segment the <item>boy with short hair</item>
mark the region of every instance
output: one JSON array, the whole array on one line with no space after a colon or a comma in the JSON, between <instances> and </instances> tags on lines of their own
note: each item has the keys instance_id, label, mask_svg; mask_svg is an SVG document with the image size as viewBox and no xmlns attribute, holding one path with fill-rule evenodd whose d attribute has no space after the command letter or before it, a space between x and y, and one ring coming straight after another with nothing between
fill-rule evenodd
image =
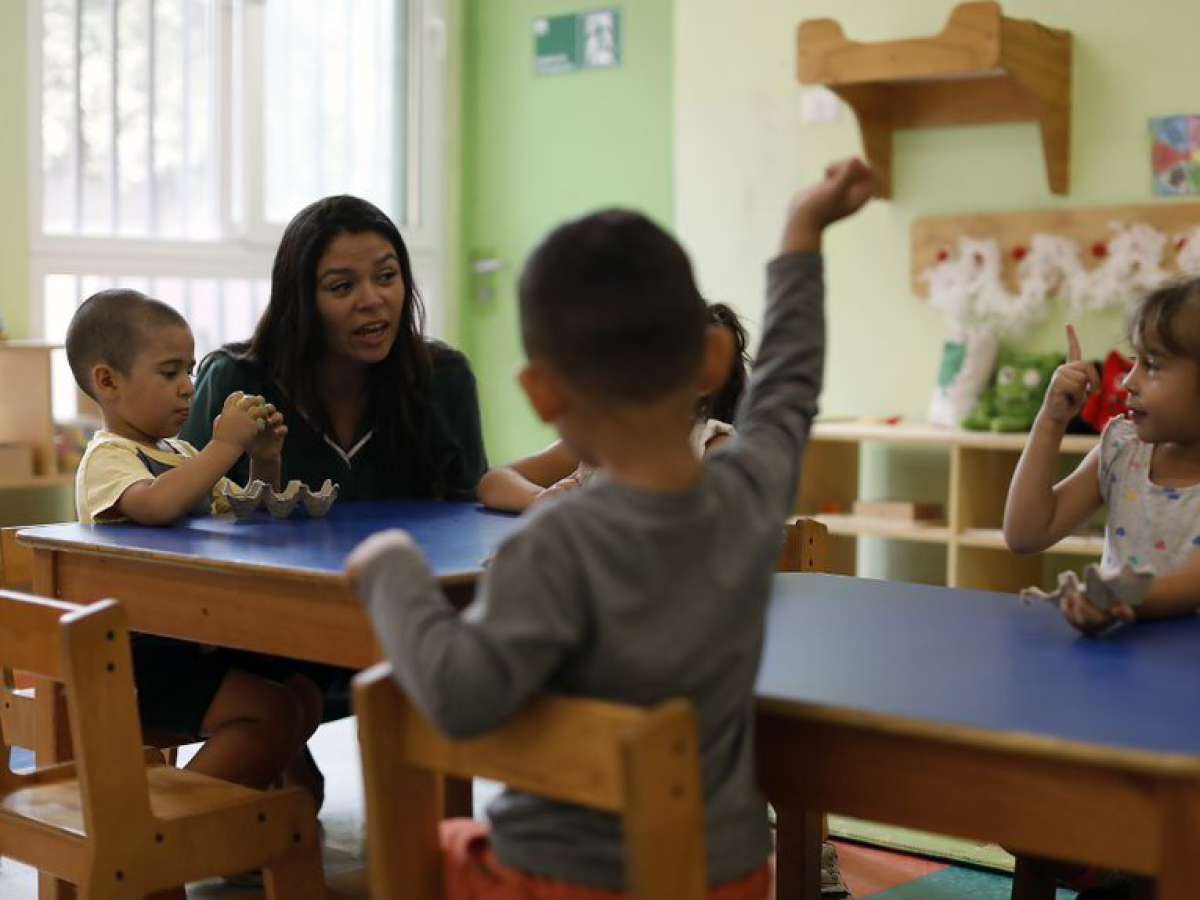
<instances>
[{"instance_id":1,"label":"boy with short hair","mask_svg":"<svg viewBox=\"0 0 1200 900\"><path fill-rule=\"evenodd\" d=\"M166 525L186 515L220 511L226 471L246 452L251 453L253 476L278 485L281 449L286 432L281 415L255 397L231 394L213 427L213 440L201 453L176 437L188 415L193 393L194 341L186 320L168 305L131 289L101 290L81 303L69 326L66 341L67 357L79 387L101 406L104 427L91 440L80 463L76 481L76 500L79 522L93 524L128 520L147 525ZM205 739L205 744L188 765L191 770L261 789L281 776L319 792L302 749L320 721L320 691L302 675L264 677L254 673L253 656L151 635L133 634L132 646L139 713L144 729L153 736L180 742Z\"/></svg>"},{"instance_id":2,"label":"boy with short hair","mask_svg":"<svg viewBox=\"0 0 1200 900\"><path fill-rule=\"evenodd\" d=\"M443 731L462 738L495 728L540 690L647 706L678 696L690 700L697 713L706 817L707 870L712 896L740 900L767 896L770 838L765 803L756 786L753 749L754 693L772 577L822 379L824 336L821 235L825 226L858 210L876 189L874 173L858 160L831 166L822 182L795 198L784 233L781 255L768 268L769 305L760 353L737 420L737 438L701 463L689 442L696 397L722 381L731 355L727 331L706 326L705 309L685 252L670 236L640 215L612 210L560 226L541 243L526 265L519 288L522 334L529 361L519 378L532 406L582 459L602 469L593 484L546 505L499 548L483 579L474 603L459 618L442 596L420 553L403 531L374 535L356 549L347 564L402 687ZM529 897L539 882L558 882L565 898L625 889L620 823L610 815L507 791L489 809L495 849L447 872L453 899Z\"/></svg>"},{"instance_id":3,"label":"boy with short hair","mask_svg":"<svg viewBox=\"0 0 1200 900\"><path fill-rule=\"evenodd\" d=\"M190 410L193 393L194 341L186 320L171 306L132 290L114 289L99 292L83 302L70 322L66 342L68 359L79 387L101 406L105 426L90 441L77 472L77 513L82 524L129 519L145 524L168 524L185 515L224 509L223 492L233 486L223 476L245 452L251 453L252 477L279 487L281 447L287 431L280 415L254 397L231 393L214 427L214 439L201 453L176 437Z\"/></svg>"}]
</instances>

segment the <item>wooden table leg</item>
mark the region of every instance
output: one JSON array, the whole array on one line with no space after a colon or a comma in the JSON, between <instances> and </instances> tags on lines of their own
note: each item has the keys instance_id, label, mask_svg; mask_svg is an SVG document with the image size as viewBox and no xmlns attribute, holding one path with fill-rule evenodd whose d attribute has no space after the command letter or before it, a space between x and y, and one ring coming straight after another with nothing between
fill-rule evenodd
<instances>
[{"instance_id":1,"label":"wooden table leg","mask_svg":"<svg viewBox=\"0 0 1200 900\"><path fill-rule=\"evenodd\" d=\"M38 677L34 682L35 748L35 764L39 767L73 759L68 713L62 684ZM57 589L54 580L54 557L52 551L39 550L34 553L33 588L35 594L46 597L57 597ZM73 900L77 897L75 886L45 873L38 872L38 900Z\"/></svg>"},{"instance_id":2,"label":"wooden table leg","mask_svg":"<svg viewBox=\"0 0 1200 900\"><path fill-rule=\"evenodd\" d=\"M1186 900L1197 896L1197 885L1200 881L1200 786L1182 789L1176 785L1165 785L1159 789L1163 809L1162 844L1162 855L1158 877L1157 900Z\"/></svg>"},{"instance_id":3,"label":"wooden table leg","mask_svg":"<svg viewBox=\"0 0 1200 900\"><path fill-rule=\"evenodd\" d=\"M776 900L820 900L820 864L823 824L823 814L784 807L776 803Z\"/></svg>"},{"instance_id":4,"label":"wooden table leg","mask_svg":"<svg viewBox=\"0 0 1200 900\"><path fill-rule=\"evenodd\" d=\"M69 723L62 684L39 678L34 683L35 721L35 764L40 767L72 759L72 752ZM75 886L45 873L38 873L38 900L74 900L76 893Z\"/></svg>"}]
</instances>

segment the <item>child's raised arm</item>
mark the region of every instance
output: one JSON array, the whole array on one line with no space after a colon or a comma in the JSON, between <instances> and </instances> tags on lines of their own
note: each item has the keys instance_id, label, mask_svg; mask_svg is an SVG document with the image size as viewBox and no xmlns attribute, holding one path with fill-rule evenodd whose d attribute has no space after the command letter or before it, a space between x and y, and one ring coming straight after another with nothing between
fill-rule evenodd
<instances>
[{"instance_id":1,"label":"child's raised arm","mask_svg":"<svg viewBox=\"0 0 1200 900\"><path fill-rule=\"evenodd\" d=\"M1068 424L1081 410L1089 394L1098 388L1100 381L1096 366L1082 360L1080 346L1073 326L1067 324L1068 361L1056 370L1011 481L1005 508L1003 528L1006 543L1014 553L1038 553L1052 546L1089 518L1102 503L1099 485L1099 447L1092 449L1073 473L1058 483L1054 483L1060 446Z\"/></svg>"},{"instance_id":2,"label":"child's raised arm","mask_svg":"<svg viewBox=\"0 0 1200 900\"><path fill-rule=\"evenodd\" d=\"M123 516L139 524L154 525L169 524L186 515L209 493L224 474L249 448L261 432L260 420L265 414L258 397L230 394L214 425L212 441L197 455L155 478L139 482L126 489L116 503L116 510Z\"/></svg>"}]
</instances>

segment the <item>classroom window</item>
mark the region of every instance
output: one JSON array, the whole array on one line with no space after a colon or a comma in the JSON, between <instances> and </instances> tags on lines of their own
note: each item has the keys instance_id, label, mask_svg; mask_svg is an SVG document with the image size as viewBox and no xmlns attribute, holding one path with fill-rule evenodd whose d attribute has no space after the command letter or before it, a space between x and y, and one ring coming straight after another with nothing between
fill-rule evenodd
<instances>
[{"instance_id":1,"label":"classroom window","mask_svg":"<svg viewBox=\"0 0 1200 900\"><path fill-rule=\"evenodd\" d=\"M328 193L355 193L379 205L402 227L437 329L440 262L437 237L440 158L432 149L440 140L444 45L443 0L70 0L30 0L31 92L31 290L34 324L47 339L60 339L74 307L63 300L70 284L76 304L93 284L182 285L181 293L161 298L177 304L197 326L199 345L248 337L238 291L206 290L202 285L264 284L282 228L299 208Z\"/></svg>"}]
</instances>

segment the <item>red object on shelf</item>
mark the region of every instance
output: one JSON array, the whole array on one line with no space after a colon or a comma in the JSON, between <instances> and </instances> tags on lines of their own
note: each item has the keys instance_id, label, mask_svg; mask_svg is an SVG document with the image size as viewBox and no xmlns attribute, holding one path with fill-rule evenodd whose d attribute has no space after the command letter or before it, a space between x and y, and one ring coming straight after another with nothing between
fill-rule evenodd
<instances>
[{"instance_id":1,"label":"red object on shelf","mask_svg":"<svg viewBox=\"0 0 1200 900\"><path fill-rule=\"evenodd\" d=\"M943 249L938 251L936 258L938 262L945 262L949 257L949 253Z\"/></svg>"},{"instance_id":2,"label":"red object on shelf","mask_svg":"<svg viewBox=\"0 0 1200 900\"><path fill-rule=\"evenodd\" d=\"M1087 400L1079 416L1099 434L1111 419L1123 415L1128 409L1126 403L1129 393L1121 388L1123 378L1132 368L1132 364L1128 358L1114 350L1109 353L1104 362L1101 377L1100 389Z\"/></svg>"},{"instance_id":3,"label":"red object on shelf","mask_svg":"<svg viewBox=\"0 0 1200 900\"><path fill-rule=\"evenodd\" d=\"M1096 242L1091 247L1092 255L1098 258L1106 257L1108 253L1107 245L1103 242Z\"/></svg>"},{"instance_id":4,"label":"red object on shelf","mask_svg":"<svg viewBox=\"0 0 1200 900\"><path fill-rule=\"evenodd\" d=\"M904 416L898 415L894 415L884 418L884 424L893 426L901 424Z\"/></svg>"},{"instance_id":5,"label":"red object on shelf","mask_svg":"<svg viewBox=\"0 0 1200 900\"><path fill-rule=\"evenodd\" d=\"M1026 257L1028 250L1023 246L1018 246L1013 249L1011 254L1014 260L1020 261Z\"/></svg>"}]
</instances>

